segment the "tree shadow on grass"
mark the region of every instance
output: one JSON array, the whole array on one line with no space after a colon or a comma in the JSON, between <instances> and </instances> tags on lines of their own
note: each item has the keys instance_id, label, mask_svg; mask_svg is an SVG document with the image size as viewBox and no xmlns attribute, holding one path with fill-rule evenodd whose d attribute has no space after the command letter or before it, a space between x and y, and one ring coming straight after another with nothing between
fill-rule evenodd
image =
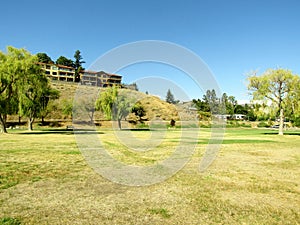
<instances>
[{"instance_id":1,"label":"tree shadow on grass","mask_svg":"<svg viewBox=\"0 0 300 225\"><path fill-rule=\"evenodd\" d=\"M287 131L283 133L285 134L283 135L287 135L300 136L300 132L294 131L289 131L291 132ZM275 132L266 132L262 134L266 135L278 135L278 131L273 131Z\"/></svg>"},{"instance_id":2,"label":"tree shadow on grass","mask_svg":"<svg viewBox=\"0 0 300 225\"><path fill-rule=\"evenodd\" d=\"M70 129L45 129L47 130L31 131L26 131L18 133L15 134L22 135L37 135L54 134L70 135L74 135L75 133L84 134L89 134L93 133L100 134L104 134L104 132L92 130L84 129L74 129L76 130Z\"/></svg>"}]
</instances>

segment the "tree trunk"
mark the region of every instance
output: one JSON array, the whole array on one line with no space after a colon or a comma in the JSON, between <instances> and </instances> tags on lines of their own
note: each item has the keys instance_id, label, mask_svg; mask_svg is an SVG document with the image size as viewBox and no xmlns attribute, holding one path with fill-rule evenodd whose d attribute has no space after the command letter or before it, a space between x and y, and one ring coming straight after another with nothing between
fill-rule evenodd
<instances>
[{"instance_id":1,"label":"tree trunk","mask_svg":"<svg viewBox=\"0 0 300 225\"><path fill-rule=\"evenodd\" d=\"M0 133L7 133L6 124L6 115L0 114Z\"/></svg>"},{"instance_id":2,"label":"tree trunk","mask_svg":"<svg viewBox=\"0 0 300 225\"><path fill-rule=\"evenodd\" d=\"M118 126L120 130L122 129L121 125L121 121L122 120L118 119Z\"/></svg>"},{"instance_id":3,"label":"tree trunk","mask_svg":"<svg viewBox=\"0 0 300 225\"><path fill-rule=\"evenodd\" d=\"M282 135L283 135L284 121L284 113L282 107L280 110L280 118L279 133L277 134Z\"/></svg>"},{"instance_id":4,"label":"tree trunk","mask_svg":"<svg viewBox=\"0 0 300 225\"><path fill-rule=\"evenodd\" d=\"M28 130L31 131L33 130L33 123L34 119L29 117L28 120Z\"/></svg>"}]
</instances>

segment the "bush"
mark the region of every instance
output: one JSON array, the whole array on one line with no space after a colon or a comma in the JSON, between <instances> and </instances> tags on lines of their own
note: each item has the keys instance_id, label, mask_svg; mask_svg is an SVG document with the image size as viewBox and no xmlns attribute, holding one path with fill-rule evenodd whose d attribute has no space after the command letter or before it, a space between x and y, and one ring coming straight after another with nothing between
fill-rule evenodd
<instances>
[{"instance_id":1,"label":"bush","mask_svg":"<svg viewBox=\"0 0 300 225\"><path fill-rule=\"evenodd\" d=\"M268 123L264 122L259 122L257 126L258 127L264 127L269 128L270 126Z\"/></svg>"},{"instance_id":2,"label":"bush","mask_svg":"<svg viewBox=\"0 0 300 225\"><path fill-rule=\"evenodd\" d=\"M295 118L292 122L293 124L293 126L300 127L300 117Z\"/></svg>"}]
</instances>

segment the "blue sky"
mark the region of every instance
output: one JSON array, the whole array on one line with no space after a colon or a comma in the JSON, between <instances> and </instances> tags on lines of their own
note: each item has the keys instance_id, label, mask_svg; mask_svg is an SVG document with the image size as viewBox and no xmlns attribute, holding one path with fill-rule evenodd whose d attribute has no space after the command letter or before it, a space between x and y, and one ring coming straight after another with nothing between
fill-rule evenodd
<instances>
[{"instance_id":1,"label":"blue sky","mask_svg":"<svg viewBox=\"0 0 300 225\"><path fill-rule=\"evenodd\" d=\"M32 53L45 52L55 61L61 54L72 59L77 48L81 51L87 68L100 56L112 49L127 43L144 40L159 40L172 42L189 49L198 55L206 63L213 73L222 91L239 99L249 99L245 83L246 74L250 71L257 70L261 73L267 69L279 67L291 69L294 73L299 74L300 70L300 2L296 0L287 0L283 1L273 0L258 1L218 0L203 1L191 0L178 1L164 0L138 1L96 0L74 1L69 0L51 1L23 0L1 1L0 26L0 50L5 51L6 46L24 47ZM180 71L170 67L153 63L145 63L145 65L133 65L118 71L123 77L124 82L129 82L142 80L146 77L164 77L183 89L190 98L201 98L203 94L189 79L184 79ZM177 98L186 99L177 93L176 88L167 82L165 86L157 88L161 92L153 93L157 90L147 90L151 93L163 96L170 87ZM145 92L147 88L141 83L141 90Z\"/></svg>"}]
</instances>

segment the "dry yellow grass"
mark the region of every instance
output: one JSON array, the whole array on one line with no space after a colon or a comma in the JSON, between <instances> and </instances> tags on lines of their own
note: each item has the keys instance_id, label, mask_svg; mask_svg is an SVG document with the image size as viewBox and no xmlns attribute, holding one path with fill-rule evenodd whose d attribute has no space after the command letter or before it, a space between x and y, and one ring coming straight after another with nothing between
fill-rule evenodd
<instances>
[{"instance_id":1,"label":"dry yellow grass","mask_svg":"<svg viewBox=\"0 0 300 225\"><path fill-rule=\"evenodd\" d=\"M196 150L190 162L179 172L164 182L149 186L141 187L132 187L124 186L110 182L93 171L87 164L77 147L74 137L71 132L59 131L49 131L30 133L18 132L0 136L0 218L15 219L25 224L300 224L300 218L299 210L300 204L300 135L288 135L280 137L265 130L237 129L228 129L221 149L217 158L208 170L203 173L198 172L199 163L205 150L210 133L208 129L201 129L199 141L195 139L185 140L187 145L197 142ZM161 152L171 146L175 146L178 139L178 130L169 130L157 151L140 153L124 154L129 151L125 146L121 146L111 130L103 130L99 135L105 142L110 151L118 150L116 157L128 163L136 162L142 165L159 159L164 156ZM149 134L135 131L135 136L141 139L147 139Z\"/></svg>"}]
</instances>

